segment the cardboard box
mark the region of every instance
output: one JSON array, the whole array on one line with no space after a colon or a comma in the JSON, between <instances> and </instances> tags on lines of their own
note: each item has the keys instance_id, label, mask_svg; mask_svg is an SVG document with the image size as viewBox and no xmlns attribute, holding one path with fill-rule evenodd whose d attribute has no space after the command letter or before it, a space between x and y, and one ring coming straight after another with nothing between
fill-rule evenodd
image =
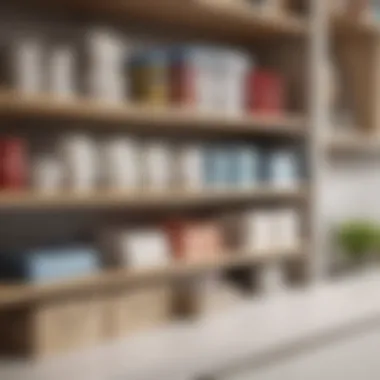
<instances>
[{"instance_id":1,"label":"cardboard box","mask_svg":"<svg viewBox=\"0 0 380 380\"><path fill-rule=\"evenodd\" d=\"M104 336L104 304L99 298L80 298L50 301L23 309L1 311L0 316L0 352L9 355L36 357L44 357L59 353L63 353L100 344Z\"/></svg>"},{"instance_id":2,"label":"cardboard box","mask_svg":"<svg viewBox=\"0 0 380 380\"><path fill-rule=\"evenodd\" d=\"M172 298L170 286L166 284L154 284L138 287L134 287L120 291L109 296L107 303L107 336L112 338L122 336L141 330L148 329L165 324L170 319L172 310Z\"/></svg>"}]
</instances>

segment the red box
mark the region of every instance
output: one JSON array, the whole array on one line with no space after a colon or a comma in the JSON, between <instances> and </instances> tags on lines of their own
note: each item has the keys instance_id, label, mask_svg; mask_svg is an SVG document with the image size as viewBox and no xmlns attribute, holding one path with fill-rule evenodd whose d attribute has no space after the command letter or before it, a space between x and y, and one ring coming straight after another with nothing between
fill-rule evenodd
<instances>
[{"instance_id":1,"label":"red box","mask_svg":"<svg viewBox=\"0 0 380 380\"><path fill-rule=\"evenodd\" d=\"M4 189L22 189L26 187L28 170L27 159L27 149L25 140L14 137L0 139L0 187Z\"/></svg>"},{"instance_id":2,"label":"red box","mask_svg":"<svg viewBox=\"0 0 380 380\"><path fill-rule=\"evenodd\" d=\"M173 104L177 105L190 106L194 105L195 101L195 96L194 79L196 74L194 69L189 65L185 62L176 62L171 65L170 72L170 99Z\"/></svg>"},{"instance_id":3,"label":"red box","mask_svg":"<svg viewBox=\"0 0 380 380\"><path fill-rule=\"evenodd\" d=\"M168 223L167 228L169 239L175 259L193 262L206 261L211 258L214 258L221 254L222 248L222 236L219 226L211 222L178 221Z\"/></svg>"},{"instance_id":4,"label":"red box","mask_svg":"<svg viewBox=\"0 0 380 380\"><path fill-rule=\"evenodd\" d=\"M250 76L248 82L248 92L247 96L248 100L248 109L253 112L280 113L285 110L285 97L284 80L281 74L268 70L255 70Z\"/></svg>"}]
</instances>

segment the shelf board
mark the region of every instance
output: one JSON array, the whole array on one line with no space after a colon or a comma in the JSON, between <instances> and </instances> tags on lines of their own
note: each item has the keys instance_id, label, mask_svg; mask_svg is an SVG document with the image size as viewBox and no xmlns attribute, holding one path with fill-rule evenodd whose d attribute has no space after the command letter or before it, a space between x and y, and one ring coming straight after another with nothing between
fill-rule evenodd
<instances>
[{"instance_id":1,"label":"shelf board","mask_svg":"<svg viewBox=\"0 0 380 380\"><path fill-rule=\"evenodd\" d=\"M329 153L335 155L358 155L362 156L371 155L375 155L380 154L380 136L372 136L367 134L355 132L348 132L344 133L336 134L330 137L327 141L327 148Z\"/></svg>"},{"instance_id":2,"label":"shelf board","mask_svg":"<svg viewBox=\"0 0 380 380\"><path fill-rule=\"evenodd\" d=\"M210 38L220 40L248 42L259 37L280 36L294 36L305 35L308 30L308 24L305 19L291 14L279 15L265 14L256 7L242 2L225 2L214 0L133 0L124 1L112 0L106 1L94 0L90 1L82 0L34 0L34 3L42 4L46 8L52 8L68 10L82 14L106 17L108 16L121 21L139 22L151 25L156 25L162 28L176 28L177 32L182 31L190 34L208 39Z\"/></svg>"},{"instance_id":3,"label":"shelf board","mask_svg":"<svg viewBox=\"0 0 380 380\"><path fill-rule=\"evenodd\" d=\"M372 20L357 20L350 18L342 16L332 16L332 26L333 30L337 35L350 37L356 36L361 37L376 37L380 36L380 23L376 21Z\"/></svg>"},{"instance_id":4,"label":"shelf board","mask_svg":"<svg viewBox=\"0 0 380 380\"><path fill-rule=\"evenodd\" d=\"M92 122L91 128L108 128L110 123L120 124L120 128L132 128L138 126L155 132L169 129L178 133L182 131L198 131L233 134L239 133L248 134L279 135L301 136L305 134L306 128L306 117L298 115L238 115L234 116L208 112L196 112L190 108L158 107L128 104L113 104L102 101L82 98L70 100L56 99L48 95L22 95L16 92L3 90L0 94L0 115L16 118L22 118L42 120L47 119Z\"/></svg>"},{"instance_id":5,"label":"shelf board","mask_svg":"<svg viewBox=\"0 0 380 380\"><path fill-rule=\"evenodd\" d=\"M159 268L155 268L135 270L120 269L104 271L103 273L72 280L68 280L44 285L4 285L0 286L0 308L6 308L25 305L52 298L55 299L60 296L69 296L75 293L112 290L127 285L132 282L141 281L167 279L189 276L206 272L256 264L276 260L301 258L305 257L305 249L301 246L294 248L281 248L255 252L251 252L243 251L226 254L217 260L211 260L206 262L188 263L178 263Z\"/></svg>"},{"instance_id":6,"label":"shelf board","mask_svg":"<svg viewBox=\"0 0 380 380\"><path fill-rule=\"evenodd\" d=\"M302 199L307 197L307 190L303 187L284 189L267 186L255 188L251 190L219 190L195 191L191 192L187 191L162 191L150 192L146 191L138 192L109 191L83 192L70 192L50 194L41 192L5 191L0 191L0 209L20 210L31 209L62 209L66 210L69 208L109 208L118 207L133 208L158 207L207 205L228 202L234 202L254 200L261 200Z\"/></svg>"}]
</instances>

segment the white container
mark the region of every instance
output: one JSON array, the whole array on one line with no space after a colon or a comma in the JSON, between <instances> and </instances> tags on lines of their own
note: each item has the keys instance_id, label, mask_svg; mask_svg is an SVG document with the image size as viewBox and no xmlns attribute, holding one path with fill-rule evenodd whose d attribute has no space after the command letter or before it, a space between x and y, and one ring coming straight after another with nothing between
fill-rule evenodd
<instances>
[{"instance_id":1,"label":"white container","mask_svg":"<svg viewBox=\"0 0 380 380\"><path fill-rule=\"evenodd\" d=\"M62 138L60 144L60 150L64 172L64 180L67 187L72 190L77 191L87 191L94 190L97 184L98 176L97 147L93 139L85 134L71 134Z\"/></svg>"},{"instance_id":2,"label":"white container","mask_svg":"<svg viewBox=\"0 0 380 380\"><path fill-rule=\"evenodd\" d=\"M75 54L74 49L68 46L59 46L51 49L49 56L48 66L49 70L49 90L52 94L60 97L69 98L73 97L75 94Z\"/></svg>"},{"instance_id":3,"label":"white container","mask_svg":"<svg viewBox=\"0 0 380 380\"><path fill-rule=\"evenodd\" d=\"M108 29L96 29L89 32L87 38L89 54L89 58L91 65L88 74L88 86L91 95L99 99L112 102L120 102L129 98L129 86L130 88L129 78L126 76L125 63L128 58L128 48L126 44L119 35Z\"/></svg>"},{"instance_id":4,"label":"white container","mask_svg":"<svg viewBox=\"0 0 380 380\"><path fill-rule=\"evenodd\" d=\"M273 240L274 235L273 212L269 211L253 211L247 213L245 217L246 225L246 249L251 250L253 254L265 254L271 250L274 247L275 243Z\"/></svg>"},{"instance_id":5,"label":"white container","mask_svg":"<svg viewBox=\"0 0 380 380\"><path fill-rule=\"evenodd\" d=\"M172 181L173 167L172 163L173 155L169 146L162 142L152 142L146 144L143 150L144 174L146 188L155 191L159 191L168 189Z\"/></svg>"},{"instance_id":6,"label":"white container","mask_svg":"<svg viewBox=\"0 0 380 380\"><path fill-rule=\"evenodd\" d=\"M299 247L301 242L301 228L300 215L296 210L292 209L283 209L276 211L274 214L275 222L275 237L273 240L275 241L279 248L291 249Z\"/></svg>"},{"instance_id":7,"label":"white container","mask_svg":"<svg viewBox=\"0 0 380 380\"><path fill-rule=\"evenodd\" d=\"M124 261L128 263L130 267L137 268L143 268L167 265L170 260L170 254L169 245L165 234L159 230L153 229L148 230L140 230L132 231L126 236L126 240L123 243L123 253Z\"/></svg>"},{"instance_id":8,"label":"white container","mask_svg":"<svg viewBox=\"0 0 380 380\"><path fill-rule=\"evenodd\" d=\"M113 265L135 268L146 268L167 265L170 260L170 247L165 233L158 229L139 229L111 228L102 232L100 236L100 242L102 250L106 256L105 259L106 263Z\"/></svg>"},{"instance_id":9,"label":"white container","mask_svg":"<svg viewBox=\"0 0 380 380\"><path fill-rule=\"evenodd\" d=\"M186 190L191 191L199 191L203 189L203 162L201 150L201 147L196 145L189 145L184 147L180 148L178 155L178 168L179 182Z\"/></svg>"},{"instance_id":10,"label":"white container","mask_svg":"<svg viewBox=\"0 0 380 380\"><path fill-rule=\"evenodd\" d=\"M58 160L54 156L45 155L37 158L33 163L32 175L32 179L33 187L38 191L52 193L62 190L63 182L63 172L62 167Z\"/></svg>"},{"instance_id":11,"label":"white container","mask_svg":"<svg viewBox=\"0 0 380 380\"><path fill-rule=\"evenodd\" d=\"M210 51L212 64L208 69L208 74L212 81L212 96L212 107L214 111L224 113L228 115L237 115L242 113L245 109L246 81L247 75L251 65L248 55L241 51L228 49L215 49Z\"/></svg>"},{"instance_id":12,"label":"white container","mask_svg":"<svg viewBox=\"0 0 380 380\"><path fill-rule=\"evenodd\" d=\"M213 49L205 47L197 47L190 50L189 64L191 72L193 72L195 108L199 111L204 112L209 112L215 110L213 103L214 101L214 86L215 80L213 76Z\"/></svg>"},{"instance_id":13,"label":"white container","mask_svg":"<svg viewBox=\"0 0 380 380\"><path fill-rule=\"evenodd\" d=\"M141 176L140 153L138 144L135 140L122 137L106 141L103 146L103 161L102 165L103 171L102 175L105 185L111 189L126 190L136 190L142 182Z\"/></svg>"},{"instance_id":14,"label":"white container","mask_svg":"<svg viewBox=\"0 0 380 380\"><path fill-rule=\"evenodd\" d=\"M17 38L12 47L11 60L11 67L14 71L13 78L15 89L18 91L29 94L34 94L42 92L44 89L44 84L43 79L45 74L44 69L43 49L42 42L37 38L29 38L25 37L23 38Z\"/></svg>"}]
</instances>

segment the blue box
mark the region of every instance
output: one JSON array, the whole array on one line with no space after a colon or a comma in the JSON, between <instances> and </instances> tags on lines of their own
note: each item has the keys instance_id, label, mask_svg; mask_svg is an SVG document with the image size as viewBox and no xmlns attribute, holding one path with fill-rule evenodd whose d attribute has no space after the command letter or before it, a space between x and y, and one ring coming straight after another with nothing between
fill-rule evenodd
<instances>
[{"instance_id":1,"label":"blue box","mask_svg":"<svg viewBox=\"0 0 380 380\"><path fill-rule=\"evenodd\" d=\"M204 149L203 155L204 167L204 183L206 187L213 188L227 188L230 184L230 174L231 156L227 147L221 146L209 146Z\"/></svg>"},{"instance_id":2,"label":"blue box","mask_svg":"<svg viewBox=\"0 0 380 380\"><path fill-rule=\"evenodd\" d=\"M88 275L98 271L99 267L99 259L98 252L93 248L75 246L77 247L66 247L37 249L19 252L0 254L0 279L13 281L20 280L35 283L41 283L70 278Z\"/></svg>"},{"instance_id":3,"label":"blue box","mask_svg":"<svg viewBox=\"0 0 380 380\"><path fill-rule=\"evenodd\" d=\"M299 159L299 155L295 151L289 150L279 150L269 153L267 163L267 179L270 184L281 186L292 186L297 184L299 180L300 176Z\"/></svg>"},{"instance_id":4,"label":"blue box","mask_svg":"<svg viewBox=\"0 0 380 380\"><path fill-rule=\"evenodd\" d=\"M231 183L234 187L243 188L249 188L259 184L260 180L260 164L261 156L259 151L256 147L252 146L244 145L240 145L233 148L231 153L232 157L232 165L230 165L230 177Z\"/></svg>"}]
</instances>

